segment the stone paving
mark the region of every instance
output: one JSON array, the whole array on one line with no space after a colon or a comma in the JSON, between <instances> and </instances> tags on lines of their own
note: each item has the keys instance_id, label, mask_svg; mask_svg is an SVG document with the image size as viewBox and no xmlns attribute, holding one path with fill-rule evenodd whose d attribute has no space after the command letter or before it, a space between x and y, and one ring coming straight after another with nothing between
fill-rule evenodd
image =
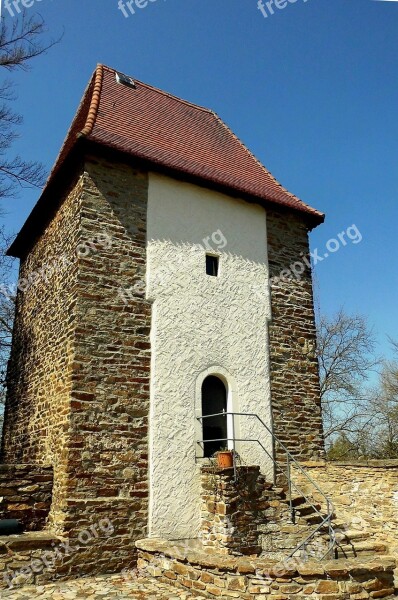
<instances>
[{"instance_id":1,"label":"stone paving","mask_svg":"<svg viewBox=\"0 0 398 600\"><path fill-rule=\"evenodd\" d=\"M0 599L15 600L47 599L56 600L112 600L117 599L154 600L187 600L195 598L189 593L151 579L140 577L132 577L126 578L121 575L110 575L81 579L41 586L27 586L14 590L0 590ZM196 600L201 600L196 595Z\"/></svg>"}]
</instances>

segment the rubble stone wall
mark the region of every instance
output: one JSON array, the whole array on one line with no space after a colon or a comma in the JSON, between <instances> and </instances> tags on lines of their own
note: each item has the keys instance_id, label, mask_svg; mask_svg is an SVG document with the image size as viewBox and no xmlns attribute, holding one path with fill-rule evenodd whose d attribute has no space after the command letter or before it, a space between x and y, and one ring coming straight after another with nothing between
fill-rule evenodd
<instances>
[{"instance_id":1,"label":"rubble stone wall","mask_svg":"<svg viewBox=\"0 0 398 600\"><path fill-rule=\"evenodd\" d=\"M261 521L262 509L266 508L262 501L263 486L264 482L259 467L237 467L237 481L234 480L234 468L219 470L214 467L202 467L202 491L201 536L203 545L228 554L238 553L250 555L255 554L260 554L261 550L259 543L260 532L258 526Z\"/></svg>"},{"instance_id":2,"label":"rubble stone wall","mask_svg":"<svg viewBox=\"0 0 398 600\"><path fill-rule=\"evenodd\" d=\"M274 433L280 440L297 458L307 460L323 455L324 446L320 399L318 362L316 356L316 334L311 270L309 266L309 252L308 227L303 220L292 214L267 211L268 258L269 262L272 318L269 327L270 349L271 391ZM276 456L285 461L285 454L276 446Z\"/></svg>"},{"instance_id":3,"label":"rubble stone wall","mask_svg":"<svg viewBox=\"0 0 398 600\"><path fill-rule=\"evenodd\" d=\"M149 405L151 305L145 298L146 248L146 224L148 185L147 174L127 165L87 159L79 179L27 256L21 262L20 277L30 283L18 295L12 354L8 374L8 389L3 446L3 460L7 465L17 462L54 466L54 489L48 529L67 538L72 547L80 547L70 558L67 569L78 568L79 574L117 571L136 562L134 541L146 535L148 516L148 424ZM93 536L87 544L79 544L79 536L108 519L114 531L111 536Z\"/></svg>"},{"instance_id":4,"label":"rubble stone wall","mask_svg":"<svg viewBox=\"0 0 398 600\"><path fill-rule=\"evenodd\" d=\"M53 472L52 467L39 467L35 465L0 465L0 519L17 519L23 524L26 531L38 531L44 528L51 506L53 479Z\"/></svg>"},{"instance_id":5,"label":"rubble stone wall","mask_svg":"<svg viewBox=\"0 0 398 600\"><path fill-rule=\"evenodd\" d=\"M69 537L72 546L77 544L82 531L87 531L101 520L108 519L115 530L110 538L95 537L76 554L76 563L80 574L105 571L114 572L135 563L134 541L146 535L148 518L148 418L149 414L151 305L145 298L146 250L146 224L148 185L147 174L126 165L92 159L86 160L81 202L80 227L82 239L95 241L99 250L88 251L80 260L77 286L76 321L71 398L68 489L64 533Z\"/></svg>"},{"instance_id":6,"label":"rubble stone wall","mask_svg":"<svg viewBox=\"0 0 398 600\"><path fill-rule=\"evenodd\" d=\"M7 394L2 445L2 462L9 464L31 464L54 467L53 501L50 519L56 528L62 530L64 516L63 512L68 473L68 458L70 405L74 357L75 307L77 296L78 248L79 244L80 202L83 181L80 177L26 257L21 258L19 275L20 285L17 296L12 348L7 375Z\"/></svg>"},{"instance_id":7,"label":"rubble stone wall","mask_svg":"<svg viewBox=\"0 0 398 600\"><path fill-rule=\"evenodd\" d=\"M332 500L338 521L344 522L349 530L360 532L369 533L374 541L386 544L391 553L396 553L398 549L397 533L398 523L398 461L371 461L367 462L349 462L345 463L323 462L308 462L303 465L307 472L325 494ZM295 479L304 491L313 492L314 500L321 500L305 478L298 472L293 472Z\"/></svg>"}]
</instances>

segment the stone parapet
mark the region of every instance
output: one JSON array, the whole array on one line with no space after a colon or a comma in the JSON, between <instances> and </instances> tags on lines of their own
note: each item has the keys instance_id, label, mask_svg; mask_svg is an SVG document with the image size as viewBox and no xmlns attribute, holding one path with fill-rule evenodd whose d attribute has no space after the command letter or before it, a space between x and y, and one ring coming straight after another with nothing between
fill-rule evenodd
<instances>
[{"instance_id":1,"label":"stone parapet","mask_svg":"<svg viewBox=\"0 0 398 600\"><path fill-rule=\"evenodd\" d=\"M208 550L163 540L151 539L138 541L136 545L139 551L138 567L142 571L163 582L172 583L176 588L188 590L194 595L210 598L216 597L221 600L235 598L246 600L288 600L292 598L306 600L364 600L368 598L381 598L392 597L394 593L393 572L397 562L393 558L387 557L366 560L360 559L327 561L323 563L317 562L302 562L298 559L290 559L282 562L244 557L227 557Z\"/></svg>"},{"instance_id":2,"label":"stone parapet","mask_svg":"<svg viewBox=\"0 0 398 600\"><path fill-rule=\"evenodd\" d=\"M53 550L66 540L47 532L31 532L20 535L0 536L0 589L12 589L31 584L43 584L53 579L56 567L62 562L62 553L58 554Z\"/></svg>"},{"instance_id":3,"label":"stone parapet","mask_svg":"<svg viewBox=\"0 0 398 600\"><path fill-rule=\"evenodd\" d=\"M4 465L0 466L0 519L17 519L23 524L26 531L38 531L44 528L51 507L53 480L53 467L42 467L35 465Z\"/></svg>"}]
</instances>

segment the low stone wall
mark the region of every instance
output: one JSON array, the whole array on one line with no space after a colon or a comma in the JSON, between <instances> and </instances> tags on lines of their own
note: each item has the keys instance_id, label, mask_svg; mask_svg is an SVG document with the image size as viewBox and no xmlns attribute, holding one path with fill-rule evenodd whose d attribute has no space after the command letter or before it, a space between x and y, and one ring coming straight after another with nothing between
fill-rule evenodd
<instances>
[{"instance_id":1,"label":"low stone wall","mask_svg":"<svg viewBox=\"0 0 398 600\"><path fill-rule=\"evenodd\" d=\"M337 521L343 522L349 530L368 533L375 542L386 544L390 553L396 555L398 551L397 529L398 525L398 461L370 461L354 463L314 462L301 463L310 476L333 502ZM312 494L315 500L321 500L300 472L295 471L292 475L302 490Z\"/></svg>"},{"instance_id":2,"label":"low stone wall","mask_svg":"<svg viewBox=\"0 0 398 600\"><path fill-rule=\"evenodd\" d=\"M106 517L101 518L101 513L97 511L97 521L74 535L69 537L59 536L47 531L39 532L28 532L20 535L0 536L0 589L12 589L27 585L42 585L53 581L98 574L106 572L118 572L124 569L132 569L136 564L136 557L137 551L131 538L131 533L127 532L121 523L118 527L116 515L112 515L113 523Z\"/></svg>"},{"instance_id":3,"label":"low stone wall","mask_svg":"<svg viewBox=\"0 0 398 600\"><path fill-rule=\"evenodd\" d=\"M394 595L393 571L396 565L396 560L388 558L365 560L358 559L329 561L324 563L314 562L301 562L297 559L292 559L282 562L243 557L229 557L167 541L149 539L136 542L139 553L138 568L151 576L202 597L224 599L239 598L243 600L287 600L293 599L336 600L360 600L370 598L386 598Z\"/></svg>"},{"instance_id":4,"label":"low stone wall","mask_svg":"<svg viewBox=\"0 0 398 600\"><path fill-rule=\"evenodd\" d=\"M55 571L61 567L63 560L62 552L58 550L60 544L66 541L48 532L32 532L20 535L0 536L0 589L12 589L31 584L41 585L53 580Z\"/></svg>"},{"instance_id":5,"label":"low stone wall","mask_svg":"<svg viewBox=\"0 0 398 600\"><path fill-rule=\"evenodd\" d=\"M35 465L10 465L0 464L0 519L17 519L22 522L27 531L38 531L44 528L51 505L53 481L53 472L52 467L42 467Z\"/></svg>"}]
</instances>

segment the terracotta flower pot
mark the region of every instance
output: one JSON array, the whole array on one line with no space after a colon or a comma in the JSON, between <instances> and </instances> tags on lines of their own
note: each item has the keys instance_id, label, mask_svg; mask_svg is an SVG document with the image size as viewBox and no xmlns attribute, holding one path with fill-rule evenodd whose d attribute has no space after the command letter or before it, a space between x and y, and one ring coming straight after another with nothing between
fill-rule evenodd
<instances>
[{"instance_id":1,"label":"terracotta flower pot","mask_svg":"<svg viewBox=\"0 0 398 600\"><path fill-rule=\"evenodd\" d=\"M233 467L233 452L231 451L220 451L217 455L217 463L219 468L229 468Z\"/></svg>"}]
</instances>

